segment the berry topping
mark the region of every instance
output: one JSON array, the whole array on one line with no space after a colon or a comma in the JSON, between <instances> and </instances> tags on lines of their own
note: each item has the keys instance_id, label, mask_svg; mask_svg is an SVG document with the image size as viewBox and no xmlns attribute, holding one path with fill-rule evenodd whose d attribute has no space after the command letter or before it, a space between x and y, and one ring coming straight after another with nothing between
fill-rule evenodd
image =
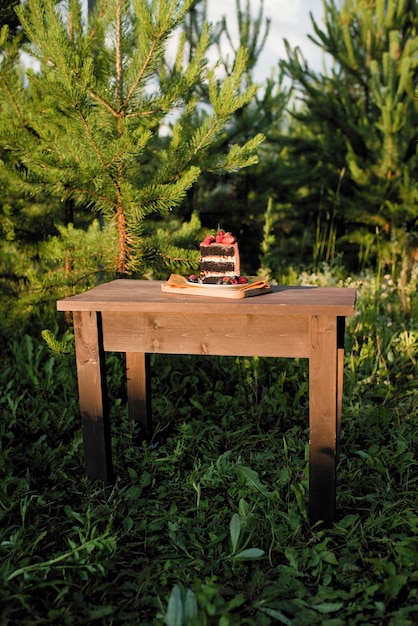
<instances>
[{"instance_id":1,"label":"berry topping","mask_svg":"<svg viewBox=\"0 0 418 626\"><path fill-rule=\"evenodd\" d=\"M225 233L222 238L222 243L231 245L235 243L236 241L236 239L231 233L227 232L229 233Z\"/></svg>"},{"instance_id":2,"label":"berry topping","mask_svg":"<svg viewBox=\"0 0 418 626\"><path fill-rule=\"evenodd\" d=\"M213 243L221 243L227 245L231 245L236 243L237 239L230 232L226 232L220 228L215 236L212 234L208 234L205 238L203 242L204 245L209 245Z\"/></svg>"},{"instance_id":3,"label":"berry topping","mask_svg":"<svg viewBox=\"0 0 418 626\"><path fill-rule=\"evenodd\" d=\"M215 238L214 235L210 234L208 234L205 238L203 242L204 245L209 245L215 242Z\"/></svg>"},{"instance_id":4,"label":"berry topping","mask_svg":"<svg viewBox=\"0 0 418 626\"><path fill-rule=\"evenodd\" d=\"M243 276L231 276L233 277L224 276L223 278L218 280L217 284L228 285L240 285L247 284L249 281L247 277Z\"/></svg>"}]
</instances>

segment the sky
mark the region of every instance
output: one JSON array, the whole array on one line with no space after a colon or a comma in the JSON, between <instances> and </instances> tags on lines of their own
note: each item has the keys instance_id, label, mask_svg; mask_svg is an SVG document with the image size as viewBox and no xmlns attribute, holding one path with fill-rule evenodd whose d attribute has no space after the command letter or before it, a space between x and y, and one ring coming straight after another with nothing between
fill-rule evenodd
<instances>
[{"instance_id":1,"label":"sky","mask_svg":"<svg viewBox=\"0 0 418 626\"><path fill-rule=\"evenodd\" d=\"M323 60L323 54L320 48L316 46L308 39L307 34L314 34L309 14L311 12L319 26L322 26L323 11L322 0L264 0L264 18L271 18L269 35L255 71L254 78L258 81L270 76L272 67L277 67L278 58L287 58L283 41L285 37L292 47L299 46L312 69L321 69ZM222 16L226 16L228 26L232 34L237 32L236 0L208 0L208 20L216 24ZM251 11L255 18L259 10L259 0L250 0ZM241 0L241 8L245 9L247 0Z\"/></svg>"},{"instance_id":2,"label":"sky","mask_svg":"<svg viewBox=\"0 0 418 626\"><path fill-rule=\"evenodd\" d=\"M300 47L311 68L315 70L321 70L323 61L323 54L320 48L316 46L308 39L307 34L314 34L309 14L311 11L319 26L322 26L323 11L322 0L264 0L264 20L269 17L271 21L269 33L265 46L261 54L253 75L255 81L262 83L267 77L271 76L272 67L277 69L278 59L287 58L283 41L285 37L292 47ZM232 37L237 35L237 21L236 0L207 0L208 14L208 20L214 24L220 20L222 16L226 16L229 30ZM255 18L258 14L261 0L239 0L244 11L248 1L250 2L251 12ZM27 58L26 63L30 64Z\"/></svg>"}]
</instances>

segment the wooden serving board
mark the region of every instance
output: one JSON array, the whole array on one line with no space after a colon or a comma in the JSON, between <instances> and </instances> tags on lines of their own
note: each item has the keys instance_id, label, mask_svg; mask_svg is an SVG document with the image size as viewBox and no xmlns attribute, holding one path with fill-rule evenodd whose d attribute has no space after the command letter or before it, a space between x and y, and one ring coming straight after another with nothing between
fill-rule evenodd
<instances>
[{"instance_id":1,"label":"wooden serving board","mask_svg":"<svg viewBox=\"0 0 418 626\"><path fill-rule=\"evenodd\" d=\"M174 293L186 295L196 295L200 296L221 298L240 299L264 294L270 292L272 288L268 287L256 288L244 290L227 290L223 291L219 290L206 290L198 287L172 287L165 284L160 289L166 293Z\"/></svg>"},{"instance_id":2,"label":"wooden serving board","mask_svg":"<svg viewBox=\"0 0 418 626\"><path fill-rule=\"evenodd\" d=\"M211 285L191 284L183 277L176 275L171 275L168 281L162 284L161 289L164 293L173 293L187 295L196 295L200 296L220 298L239 299L261 295L271 291L271 287L263 280L259 280L253 283L242 285Z\"/></svg>"}]
</instances>

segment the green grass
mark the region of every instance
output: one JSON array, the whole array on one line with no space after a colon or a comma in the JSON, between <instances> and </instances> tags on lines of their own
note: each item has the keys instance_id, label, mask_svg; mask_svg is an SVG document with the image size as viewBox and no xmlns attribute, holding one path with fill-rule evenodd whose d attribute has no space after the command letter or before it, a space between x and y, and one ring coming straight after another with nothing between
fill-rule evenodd
<instances>
[{"instance_id":1,"label":"green grass","mask_svg":"<svg viewBox=\"0 0 418 626\"><path fill-rule=\"evenodd\" d=\"M418 486L417 482L418 302L414 277L409 315L400 310L399 290L390 278L370 276L344 282L359 287L357 314L348 322L341 455L338 471L337 520L330 530L309 523L307 512L308 479L307 361L301 360L153 356L153 408L156 428L152 442L138 444L137 427L128 419L121 357L108 354L109 382L116 484L109 486L87 480L84 476L74 357L50 354L41 339L27 336L10 338L0 374L1 447L0 462L0 625L62 624L151 625L257 625L328 626L359 625L412 626L418 622ZM312 284L343 284L326 268L318 275L303 275L296 280Z\"/></svg>"}]
</instances>

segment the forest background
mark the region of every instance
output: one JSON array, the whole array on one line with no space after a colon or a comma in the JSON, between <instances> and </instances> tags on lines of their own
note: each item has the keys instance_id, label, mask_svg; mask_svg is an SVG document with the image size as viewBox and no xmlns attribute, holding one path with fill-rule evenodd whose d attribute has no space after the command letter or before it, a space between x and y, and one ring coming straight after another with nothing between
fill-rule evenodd
<instances>
[{"instance_id":1,"label":"forest background","mask_svg":"<svg viewBox=\"0 0 418 626\"><path fill-rule=\"evenodd\" d=\"M2 517L8 522L2 539L4 588L0 597L3 623L66 623L267 624L414 624L417 614L416 480L417 305L417 118L418 14L414 0L324 0L322 25L312 20L311 39L333 60L326 70L314 71L299 50L286 46L287 56L264 83L256 86L252 76L270 27L261 2L236 3L239 41L232 40L225 19L209 28L205 22L206 0L90 1L88 14L79 0L8 0L0 7L0 177L3 194L0 203L0 339L2 347ZM116 277L165 279L171 271L187 274L197 270L199 240L219 225L238 236L245 274L263 274L273 283L354 285L359 289L358 313L348 329L346 426L341 472L340 520L332 532L310 527L306 514L306 368L255 360L206 359L197 370L188 359L156 359L153 386L159 423L159 447L132 452L135 425L129 424L125 408L121 359L109 355L109 388L113 395L120 482L115 490L89 485L83 478L70 319L55 314L55 300ZM35 70L22 62L22 50L36 60ZM151 524L145 544L143 519ZM134 568L132 550L141 554ZM181 396L190 406L179 408Z\"/></svg>"},{"instance_id":2,"label":"forest background","mask_svg":"<svg viewBox=\"0 0 418 626\"><path fill-rule=\"evenodd\" d=\"M250 4L236 6L240 41L231 41L226 21L221 21L208 32L204 29L205 4L202 0L156 24L135 19L135 13L147 15L141 3L103 16L98 4L86 32L86 14L78 2L69 2L60 17L54 17L54 3L34 2L19 14L25 30L3 9L3 19L11 25L2 29L1 114L0 132L2 199L0 221L2 237L1 280L2 327L35 324L49 311L54 318L54 300L116 275L165 278L172 269L185 273L197 268L197 245L205 231L221 225L240 239L245 272L253 275L262 268L275 280L291 266L342 261L348 272L358 272L370 265L400 276L404 290L409 281L417 250L416 59L416 9L413 3L346 3L340 8L324 4L324 28L314 22L311 37L335 62L326 73L312 71L300 52L287 46L288 58L278 60L277 72L262 85L255 85L252 76L270 27L260 3L253 18ZM20 52L24 47L39 64L38 72L22 66ZM166 52L173 31L182 31L177 51ZM204 65L209 51L220 59L215 70Z\"/></svg>"}]
</instances>

